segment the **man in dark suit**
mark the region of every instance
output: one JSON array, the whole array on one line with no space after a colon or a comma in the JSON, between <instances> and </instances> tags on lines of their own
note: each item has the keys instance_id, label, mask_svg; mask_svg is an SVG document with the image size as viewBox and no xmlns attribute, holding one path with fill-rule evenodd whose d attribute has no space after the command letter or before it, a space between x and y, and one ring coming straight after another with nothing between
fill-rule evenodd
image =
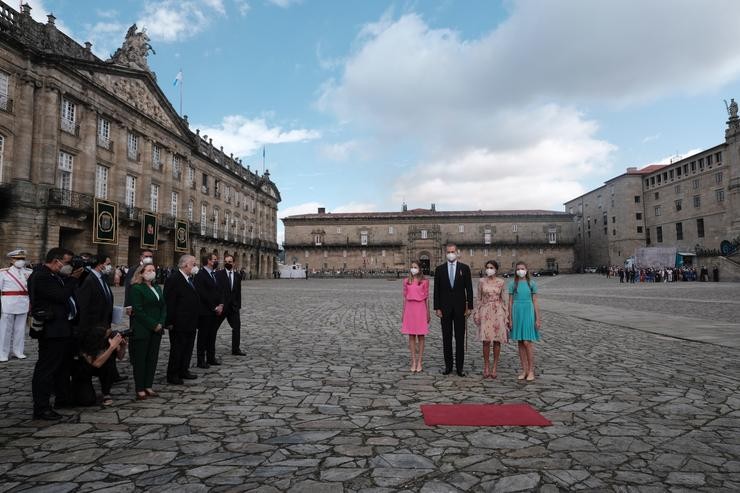
<instances>
[{"instance_id":1,"label":"man in dark suit","mask_svg":"<svg viewBox=\"0 0 740 493\"><path fill-rule=\"evenodd\" d=\"M200 299L200 315L198 321L198 330L196 351L197 355L197 367L202 368L207 368L211 365L219 365L220 363L215 356L215 345L217 332L224 309L224 300L223 293L216 282L215 270L218 266L218 256L214 254L206 254L201 259L202 267L194 277L194 283Z\"/></svg>"},{"instance_id":2,"label":"man in dark suit","mask_svg":"<svg viewBox=\"0 0 740 493\"><path fill-rule=\"evenodd\" d=\"M183 379L194 379L198 377L189 371L194 344L200 308L200 300L190 275L197 273L196 258L191 255L183 255L178 262L179 270L172 273L165 283L164 290L167 312L165 326L169 333L170 345L170 351L167 372L167 381L171 384L179 385L183 384Z\"/></svg>"},{"instance_id":3,"label":"man in dark suit","mask_svg":"<svg viewBox=\"0 0 740 493\"><path fill-rule=\"evenodd\" d=\"M89 269L88 274L77 290L76 295L80 310L79 332L83 333L95 327L111 327L114 298L107 281L107 276L113 271L109 256L102 255L98 256L91 256L88 260Z\"/></svg>"},{"instance_id":4,"label":"man in dark suit","mask_svg":"<svg viewBox=\"0 0 740 493\"><path fill-rule=\"evenodd\" d=\"M470 270L467 265L457 261L457 248L455 244L447 244L446 249L446 262L435 269L434 282L434 298L433 307L437 316L441 319L445 367L442 373L446 375L451 373L453 365L452 338L454 333L456 350L455 355L455 366L458 375L462 377L466 375L463 370L464 365L465 331L466 318L472 310L474 297Z\"/></svg>"},{"instance_id":5,"label":"man in dark suit","mask_svg":"<svg viewBox=\"0 0 740 493\"><path fill-rule=\"evenodd\" d=\"M62 248L53 248L46 254L45 261L30 277L28 282L34 323L43 324L43 330L36 332L39 344L39 352L32 379L33 419L58 420L62 417L50 407L50 394L55 393L55 407L71 406L70 380L71 364L76 348L73 327L78 321L79 310L74 294L82 268L73 271L71 264L73 252Z\"/></svg>"},{"instance_id":6,"label":"man in dark suit","mask_svg":"<svg viewBox=\"0 0 740 493\"><path fill-rule=\"evenodd\" d=\"M224 269L216 272L216 280L223 293L224 305L224 310L219 320L219 326L225 317L228 322L232 330L232 355L246 356L246 354L240 350L240 326L241 292L241 277L238 271L234 267L234 259L232 255L225 255L224 260Z\"/></svg>"}]
</instances>

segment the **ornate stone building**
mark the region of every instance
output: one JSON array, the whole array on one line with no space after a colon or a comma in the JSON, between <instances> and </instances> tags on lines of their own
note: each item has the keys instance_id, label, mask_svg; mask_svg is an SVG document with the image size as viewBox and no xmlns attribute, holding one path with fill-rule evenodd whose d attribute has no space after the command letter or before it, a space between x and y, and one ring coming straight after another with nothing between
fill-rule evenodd
<instances>
[{"instance_id":1,"label":"ornate stone building","mask_svg":"<svg viewBox=\"0 0 740 493\"><path fill-rule=\"evenodd\" d=\"M276 242L277 208L281 195L267 172L261 175L244 167L240 160L214 146L211 138L190 130L187 118L179 116L162 92L146 62L150 48L146 34L132 26L122 47L107 61L93 55L89 42L82 46L58 30L51 14L46 24L34 22L26 4L19 13L0 2L0 185L13 198L9 210L0 211L0 253L20 246L29 250L31 259L38 260L49 247L64 246L77 252L97 250L92 241L94 197L119 202L119 226L118 245L105 246L116 264L133 263L139 252L142 211L152 211L158 215L159 225L156 259L160 265L173 265L178 255L174 250L174 221L181 218L189 223L191 253L198 255L207 252L230 253L255 277L270 276L275 269L278 246Z\"/></svg>"},{"instance_id":2,"label":"ornate stone building","mask_svg":"<svg viewBox=\"0 0 740 493\"><path fill-rule=\"evenodd\" d=\"M737 115L737 106L734 101L728 107L729 118L725 135L725 142L696 154L667 164L653 164L640 169L630 168L623 174L609 180L604 185L566 203L566 210L573 215L576 227L577 268L604 265L620 265L640 247L673 247L690 264L695 256L713 258L712 263L737 263L737 253L732 251L740 242L740 120Z\"/></svg>"},{"instance_id":3,"label":"ornate stone building","mask_svg":"<svg viewBox=\"0 0 740 493\"><path fill-rule=\"evenodd\" d=\"M487 260L492 259L498 262L502 272L512 271L516 260L524 260L532 270L552 269L570 273L574 260L574 223L569 213L537 210L527 211L437 211L434 205L429 209L408 210L405 206L401 212L327 213L321 207L316 214L290 216L282 219L285 226L285 264L301 263L310 271L319 270L405 270L412 260L420 260L422 269L427 273L444 260L445 245L450 241L457 244L463 261L475 271L481 270Z\"/></svg>"}]
</instances>

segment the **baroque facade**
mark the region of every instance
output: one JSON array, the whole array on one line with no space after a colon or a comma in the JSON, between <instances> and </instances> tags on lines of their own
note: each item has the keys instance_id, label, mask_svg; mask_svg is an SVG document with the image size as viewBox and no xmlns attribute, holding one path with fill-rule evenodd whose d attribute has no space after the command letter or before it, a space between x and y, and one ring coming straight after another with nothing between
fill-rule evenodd
<instances>
[{"instance_id":1,"label":"baroque facade","mask_svg":"<svg viewBox=\"0 0 740 493\"><path fill-rule=\"evenodd\" d=\"M641 247L674 247L686 263L693 263L693 257L718 257L731 254L726 245L736 248L740 238L740 121L737 115L737 104L728 106L729 118L725 135L725 142L691 156L666 164L652 164L641 169L628 168L626 172L607 181L604 185L566 203L566 211L573 215L576 227L577 268L604 265L621 265Z\"/></svg>"},{"instance_id":2,"label":"baroque facade","mask_svg":"<svg viewBox=\"0 0 740 493\"><path fill-rule=\"evenodd\" d=\"M378 271L406 270L412 260L418 260L427 274L444 261L445 247L448 242L454 242L458 247L462 261L468 264L474 272L481 271L488 260L497 260L501 272L513 271L515 261L524 260L532 270L555 270L571 273L574 260L574 223L570 214L556 211L439 211L433 206L429 209L407 210L406 205L401 212L327 213L320 207L317 213L291 216L282 219L285 226L285 264L301 264L310 271L345 271L349 270Z\"/></svg>"},{"instance_id":3,"label":"baroque facade","mask_svg":"<svg viewBox=\"0 0 740 493\"><path fill-rule=\"evenodd\" d=\"M174 265L179 254L174 251L174 220L186 220L189 225L189 249L196 257L207 252L229 253L254 277L270 277L275 270L277 255L277 205L281 197L268 172L259 175L213 144L212 139L189 128L187 117L179 116L160 89L146 62L150 48L146 34L131 26L122 47L107 61L93 55L90 43L79 44L57 29L52 15L45 24L34 21L26 4L17 12L0 1L0 183L5 194L11 196L11 206L0 212L0 252L20 247L27 249L31 260L38 261L50 247L63 246L77 252L98 250L92 243L94 197L119 202L119 244L102 246L116 264L132 264L138 259L143 210L156 213L160 224L155 258L159 265Z\"/></svg>"}]
</instances>

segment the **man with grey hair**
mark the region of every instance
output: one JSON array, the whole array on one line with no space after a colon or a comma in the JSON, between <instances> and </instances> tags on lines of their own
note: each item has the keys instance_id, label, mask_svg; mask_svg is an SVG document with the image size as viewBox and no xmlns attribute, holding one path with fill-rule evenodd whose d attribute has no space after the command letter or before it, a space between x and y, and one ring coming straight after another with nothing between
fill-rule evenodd
<instances>
[{"instance_id":1,"label":"man with grey hair","mask_svg":"<svg viewBox=\"0 0 740 493\"><path fill-rule=\"evenodd\" d=\"M167 311L165 326L169 333L170 341L170 352L167 371L167 382L174 385L182 385L185 379L194 379L198 378L189 369L195 340L200 303L192 278L198 271L195 257L191 255L183 255L178 262L178 272L174 272L167 278L164 288L164 294Z\"/></svg>"}]
</instances>

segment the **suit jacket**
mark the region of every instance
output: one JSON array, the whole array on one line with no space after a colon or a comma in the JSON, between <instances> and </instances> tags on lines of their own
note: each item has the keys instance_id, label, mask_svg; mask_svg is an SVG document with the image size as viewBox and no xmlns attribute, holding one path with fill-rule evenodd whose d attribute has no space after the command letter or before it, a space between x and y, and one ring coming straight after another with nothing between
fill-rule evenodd
<instances>
[{"instance_id":1,"label":"suit jacket","mask_svg":"<svg viewBox=\"0 0 740 493\"><path fill-rule=\"evenodd\" d=\"M200 310L200 300L196 289L189 284L179 270L175 270L166 280L164 290L164 295L166 307L165 327L171 327L174 332L195 332L198 325L198 318Z\"/></svg>"},{"instance_id":2,"label":"suit jacket","mask_svg":"<svg viewBox=\"0 0 740 493\"><path fill-rule=\"evenodd\" d=\"M130 297L132 305L136 317L132 320L133 339L145 339L151 336L154 332L154 328L160 323L164 328L166 321L166 300L160 287L156 285L152 285L160 297L157 297L145 283L131 285Z\"/></svg>"},{"instance_id":3,"label":"suit jacket","mask_svg":"<svg viewBox=\"0 0 740 493\"><path fill-rule=\"evenodd\" d=\"M129 268L125 276L124 281L124 302L123 306L128 307L132 306L130 297L131 289L131 283L135 270L140 266L136 265Z\"/></svg>"},{"instance_id":4,"label":"suit jacket","mask_svg":"<svg viewBox=\"0 0 740 493\"><path fill-rule=\"evenodd\" d=\"M199 296L201 309L200 316L207 316L218 317L214 310L219 305L224 304L224 295L221 289L217 283L206 270L205 268L200 268L194 279L195 286Z\"/></svg>"},{"instance_id":5,"label":"suit jacket","mask_svg":"<svg viewBox=\"0 0 740 493\"><path fill-rule=\"evenodd\" d=\"M434 301L433 305L435 310L441 309L444 313L448 313L452 311L465 311L466 305L469 310L473 309L474 292L473 294L471 271L468 266L458 261L456 268L454 287L450 285L448 269L448 262L446 262L436 268L434 276Z\"/></svg>"},{"instance_id":6,"label":"suit jacket","mask_svg":"<svg viewBox=\"0 0 740 493\"><path fill-rule=\"evenodd\" d=\"M74 321L68 319L71 312L69 299L74 297L74 292L77 286L77 279L70 277L64 278L54 273L43 264L33 272L28 281L30 296L31 294L32 314L38 310L43 310L50 314L53 318L44 322L44 330L40 336L47 339L73 337L73 326L79 318L79 304L77 308L77 316Z\"/></svg>"},{"instance_id":7,"label":"suit jacket","mask_svg":"<svg viewBox=\"0 0 740 493\"><path fill-rule=\"evenodd\" d=\"M224 300L225 310L239 311L241 307L241 277L238 271L232 270L233 278L233 289L229 281L228 272L224 269L216 272L216 280L223 293L222 295Z\"/></svg>"},{"instance_id":8,"label":"suit jacket","mask_svg":"<svg viewBox=\"0 0 740 493\"><path fill-rule=\"evenodd\" d=\"M113 294L111 290L111 299L109 301L100 282L94 273L89 273L85 280L80 285L76 292L80 315L79 326L81 333L97 326L110 327L112 321L113 301ZM102 282L107 282L104 276Z\"/></svg>"}]
</instances>

